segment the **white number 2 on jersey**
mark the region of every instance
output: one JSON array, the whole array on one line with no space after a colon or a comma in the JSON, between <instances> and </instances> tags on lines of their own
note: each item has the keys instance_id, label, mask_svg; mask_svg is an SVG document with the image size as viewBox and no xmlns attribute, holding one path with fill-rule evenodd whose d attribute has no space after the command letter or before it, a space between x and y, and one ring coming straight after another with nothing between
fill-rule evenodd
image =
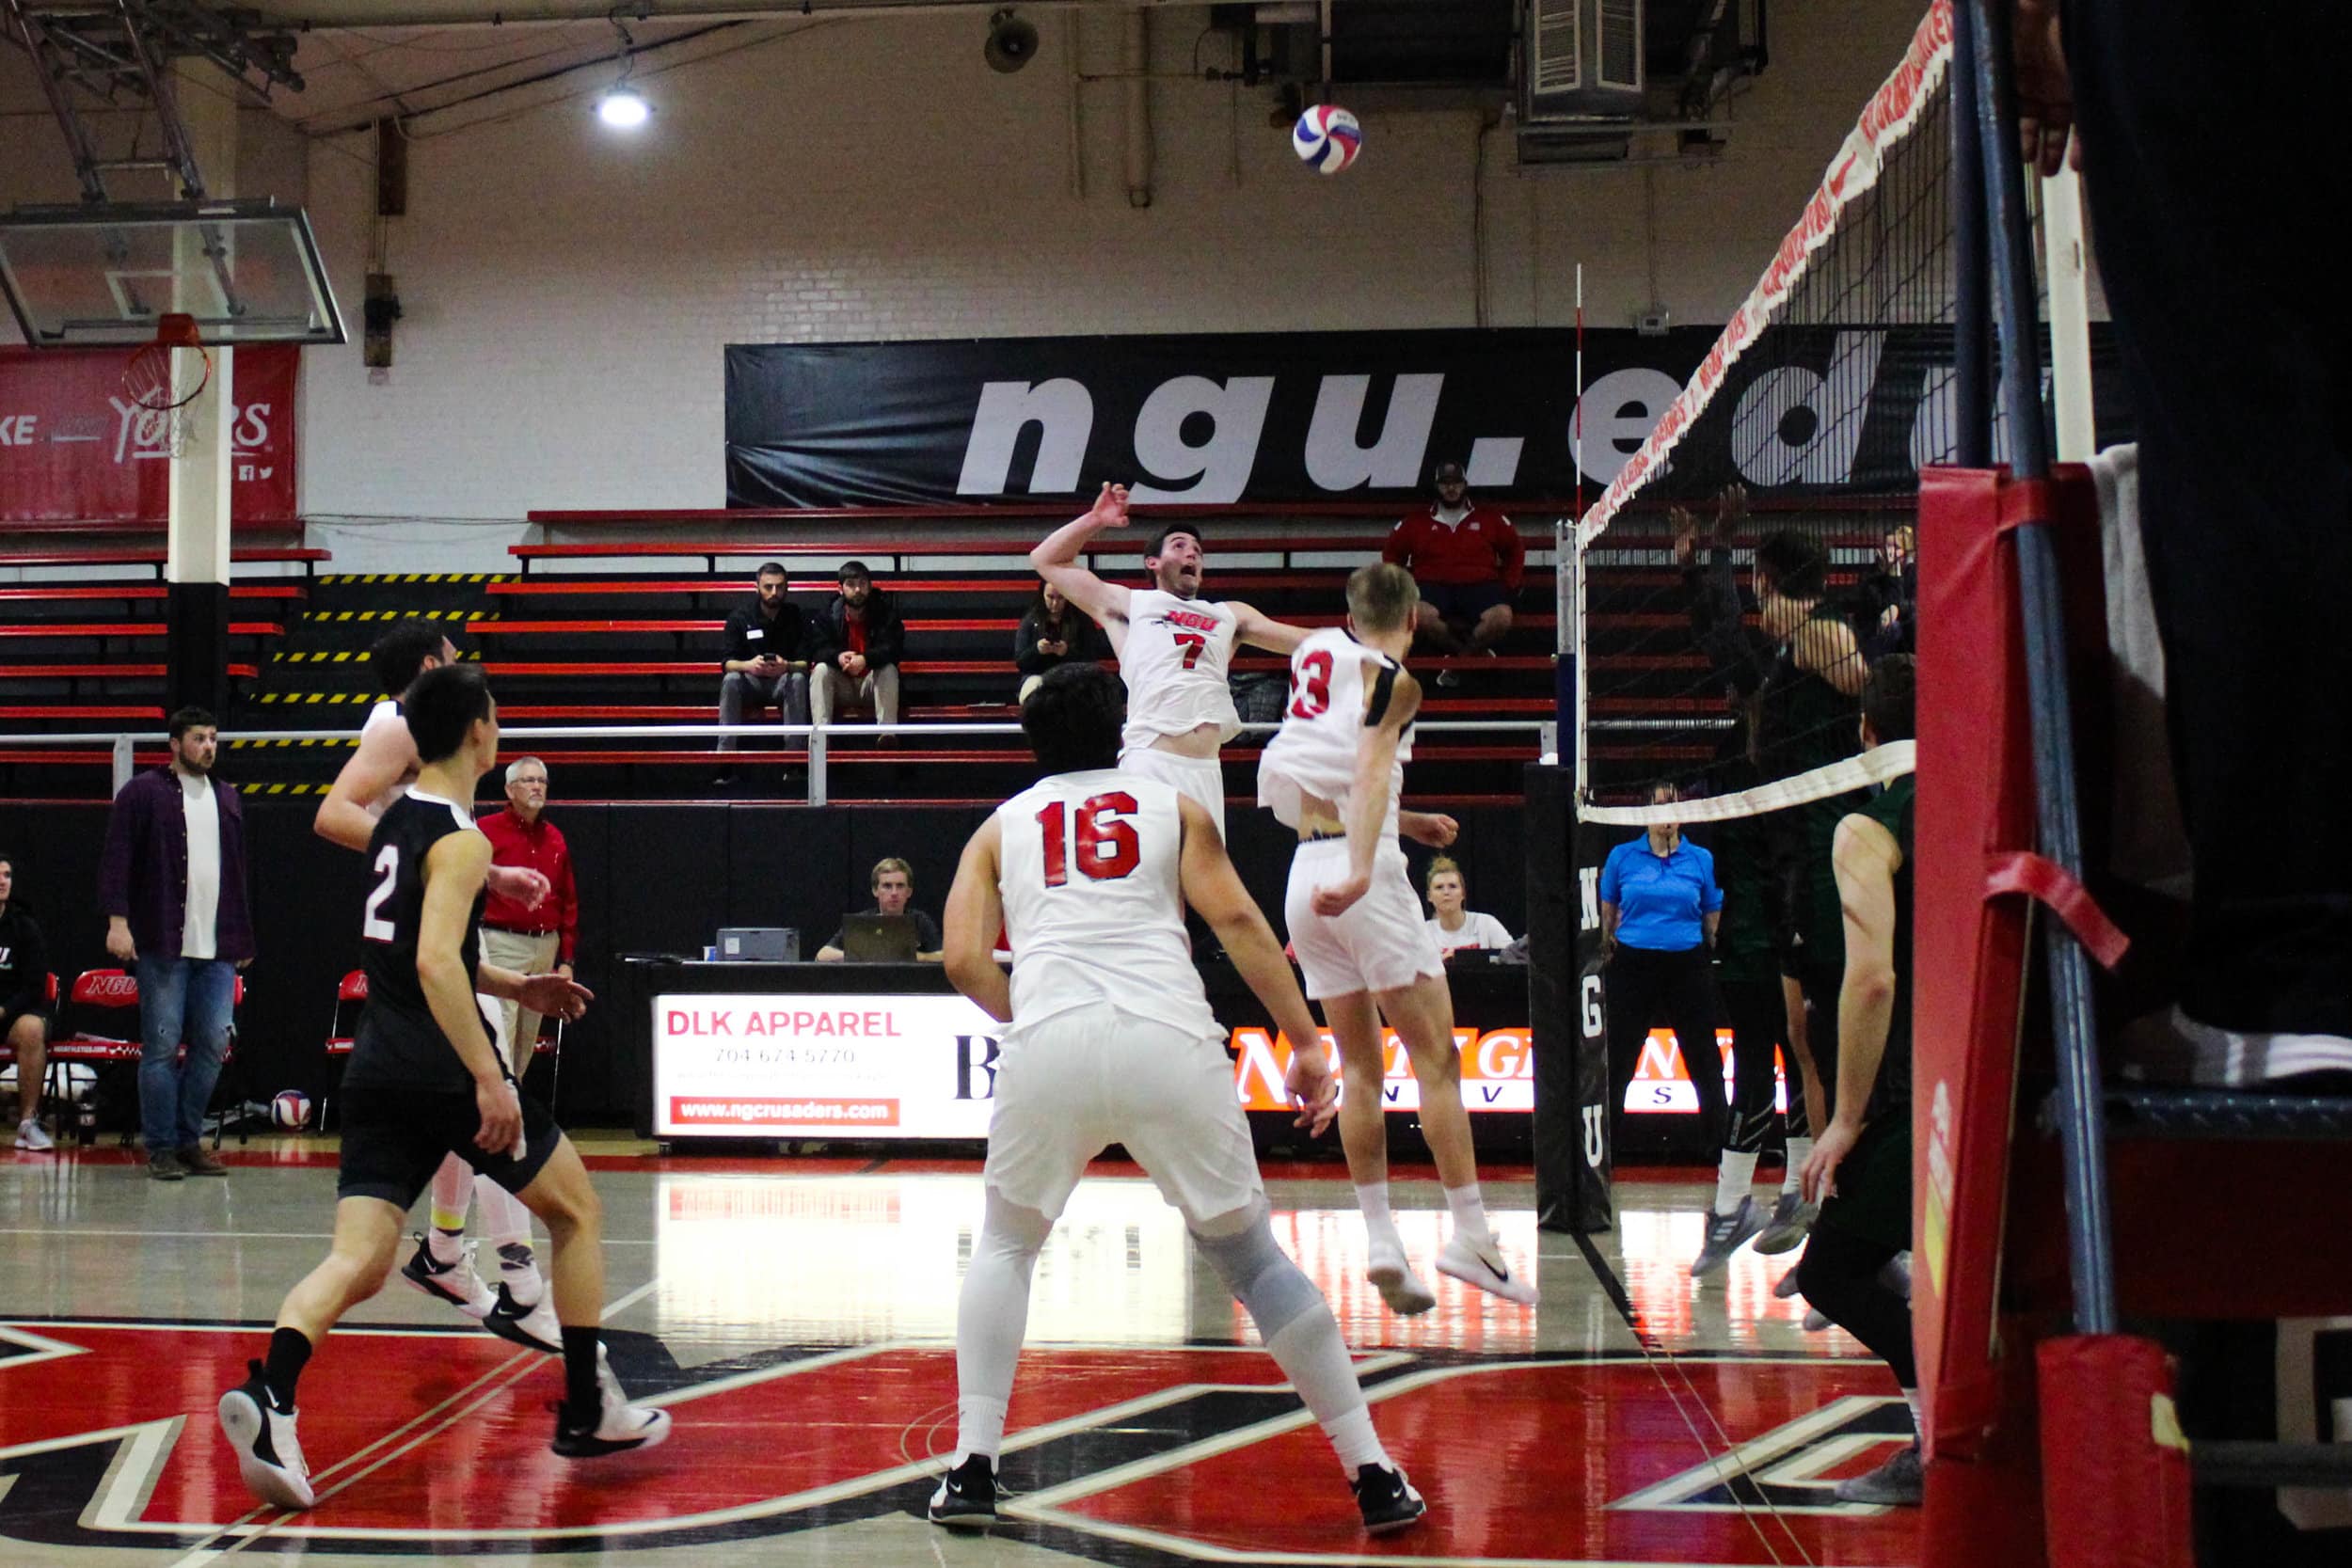
<instances>
[{"instance_id":1,"label":"white number 2 on jersey","mask_svg":"<svg viewBox=\"0 0 2352 1568\"><path fill-rule=\"evenodd\" d=\"M378 911L394 891L398 876L400 854L399 846L387 844L380 851L375 863L375 869L383 879L368 898L364 907L363 936L368 941L390 943L398 940L393 923L380 917Z\"/></svg>"}]
</instances>

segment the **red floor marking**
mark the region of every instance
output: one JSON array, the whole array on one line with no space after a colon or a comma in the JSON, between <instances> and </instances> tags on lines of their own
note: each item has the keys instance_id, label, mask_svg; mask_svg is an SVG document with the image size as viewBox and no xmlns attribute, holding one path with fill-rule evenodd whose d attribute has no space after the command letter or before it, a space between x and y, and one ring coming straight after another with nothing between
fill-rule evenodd
<instances>
[{"instance_id":1,"label":"red floor marking","mask_svg":"<svg viewBox=\"0 0 2352 1568\"><path fill-rule=\"evenodd\" d=\"M1062 1506L1063 1512L1243 1551L1651 1562L1772 1563L1792 1557L1790 1533L1813 1563L1898 1565L1917 1561L1916 1513L1853 1516L1787 1513L1759 1520L1748 1514L1685 1508L1614 1510L1610 1503L1684 1472L1705 1457L1651 1369L1624 1362L1561 1367L1484 1368L1374 1403L1383 1441L1430 1503L1430 1518L1418 1529L1367 1546L1325 1440L1311 1425ZM1750 1440L1846 1394L1891 1394L1892 1384L1877 1367L1746 1362L1689 1367L1734 1444Z\"/></svg>"}]
</instances>

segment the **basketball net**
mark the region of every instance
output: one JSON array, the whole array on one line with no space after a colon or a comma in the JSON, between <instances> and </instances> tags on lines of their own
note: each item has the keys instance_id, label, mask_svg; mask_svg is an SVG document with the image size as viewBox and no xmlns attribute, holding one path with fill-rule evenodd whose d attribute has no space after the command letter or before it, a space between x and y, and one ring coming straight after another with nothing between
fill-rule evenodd
<instances>
[{"instance_id":1,"label":"basketball net","mask_svg":"<svg viewBox=\"0 0 2352 1568\"><path fill-rule=\"evenodd\" d=\"M155 338L129 355L121 378L125 398L139 409L134 439L140 447L160 446L176 458L185 454L194 423L186 411L209 386L213 372L212 357L200 343L195 319L186 313L171 312L160 316Z\"/></svg>"}]
</instances>

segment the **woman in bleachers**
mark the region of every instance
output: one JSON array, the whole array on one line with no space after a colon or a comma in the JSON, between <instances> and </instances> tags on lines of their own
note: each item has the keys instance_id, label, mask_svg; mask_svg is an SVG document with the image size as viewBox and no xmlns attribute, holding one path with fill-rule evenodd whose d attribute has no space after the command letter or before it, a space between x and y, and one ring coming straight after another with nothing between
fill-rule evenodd
<instances>
[{"instance_id":1,"label":"woman in bleachers","mask_svg":"<svg viewBox=\"0 0 2352 1568\"><path fill-rule=\"evenodd\" d=\"M1016 699L1024 701L1049 670L1064 662L1099 659L1108 656L1108 642L1099 627L1078 608L1069 603L1059 590L1050 583L1041 582L1032 603L1020 623L1014 641L1015 664L1022 677Z\"/></svg>"},{"instance_id":2,"label":"woman in bleachers","mask_svg":"<svg viewBox=\"0 0 2352 1568\"><path fill-rule=\"evenodd\" d=\"M1466 911L1466 879L1457 863L1450 857L1439 856L1433 860L1426 874L1425 893L1432 911L1429 926L1442 954L1449 957L1456 951L1474 949L1500 949L1511 946L1514 939L1501 922L1489 914Z\"/></svg>"}]
</instances>

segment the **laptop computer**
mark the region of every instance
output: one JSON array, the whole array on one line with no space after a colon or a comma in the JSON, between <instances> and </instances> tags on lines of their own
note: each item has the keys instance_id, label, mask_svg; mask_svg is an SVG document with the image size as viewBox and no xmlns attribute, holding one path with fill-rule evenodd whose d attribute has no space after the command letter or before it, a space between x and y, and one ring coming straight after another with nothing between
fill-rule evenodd
<instances>
[{"instance_id":1,"label":"laptop computer","mask_svg":"<svg viewBox=\"0 0 2352 1568\"><path fill-rule=\"evenodd\" d=\"M716 959L723 962L797 962L800 958L799 932L792 928L737 927L720 929L717 934Z\"/></svg>"},{"instance_id":2,"label":"laptop computer","mask_svg":"<svg viewBox=\"0 0 2352 1568\"><path fill-rule=\"evenodd\" d=\"M911 916L866 913L846 914L843 928L843 950L848 960L854 962L915 962L919 949L918 929Z\"/></svg>"}]
</instances>

